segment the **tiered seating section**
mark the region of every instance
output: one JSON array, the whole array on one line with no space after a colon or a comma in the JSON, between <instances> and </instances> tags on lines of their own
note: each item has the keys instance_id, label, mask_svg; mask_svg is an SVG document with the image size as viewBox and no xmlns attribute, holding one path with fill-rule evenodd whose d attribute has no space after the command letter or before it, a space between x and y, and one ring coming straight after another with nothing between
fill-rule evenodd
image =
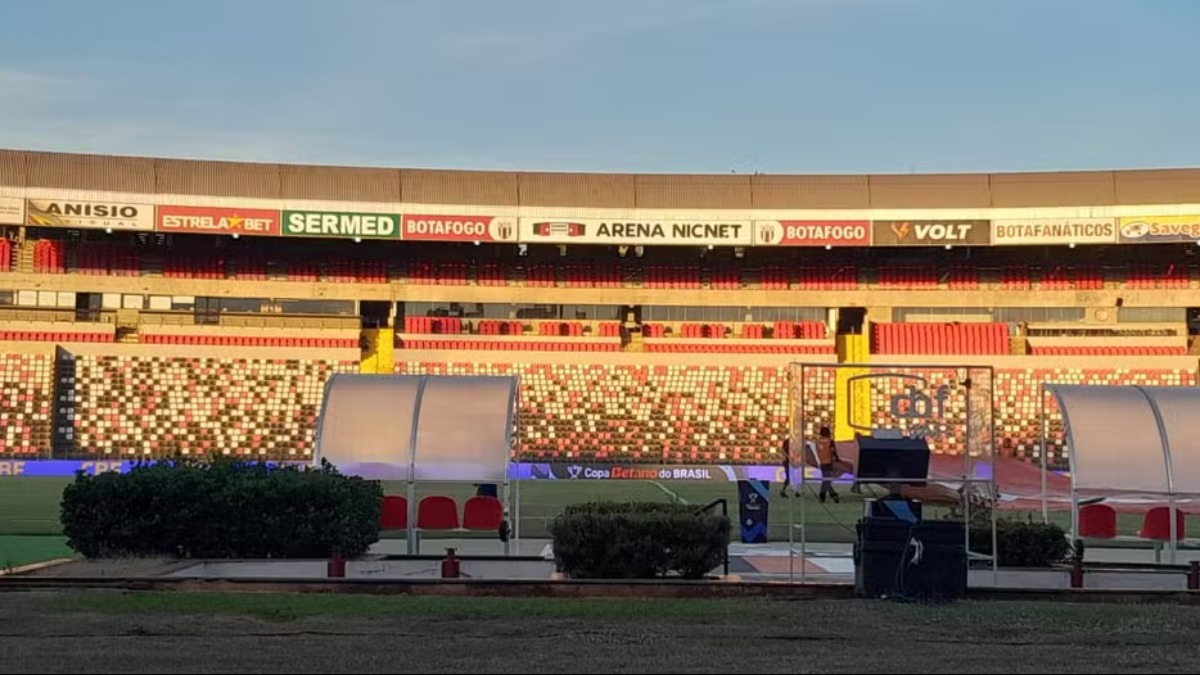
<instances>
[{"instance_id":1,"label":"tiered seating section","mask_svg":"<svg viewBox=\"0 0 1200 675\"><path fill-rule=\"evenodd\" d=\"M74 273L79 274L97 276L114 276L131 277L140 275L140 262L136 254L126 249L106 244L95 244L80 248L77 252Z\"/></svg>"},{"instance_id":2,"label":"tiered seating section","mask_svg":"<svg viewBox=\"0 0 1200 675\"><path fill-rule=\"evenodd\" d=\"M52 274L61 274L66 272L65 255L66 246L61 241L40 240L33 243L33 269L35 273Z\"/></svg>"},{"instance_id":3,"label":"tiered seating section","mask_svg":"<svg viewBox=\"0 0 1200 675\"><path fill-rule=\"evenodd\" d=\"M956 324L934 323L881 323L872 325L871 348L873 354L918 355L977 355L1010 353L1008 326L1002 323L970 323Z\"/></svg>"},{"instance_id":4,"label":"tiered seating section","mask_svg":"<svg viewBox=\"0 0 1200 675\"><path fill-rule=\"evenodd\" d=\"M1103 275L1099 270L1092 268L1079 268L1060 265L1043 269L1039 288L1045 290L1099 290L1103 288Z\"/></svg>"},{"instance_id":5,"label":"tiered seating section","mask_svg":"<svg viewBox=\"0 0 1200 675\"><path fill-rule=\"evenodd\" d=\"M328 349L358 349L358 339L339 337L271 337L228 335L182 334L145 334L140 336L140 342L144 344L158 344L259 347Z\"/></svg>"},{"instance_id":6,"label":"tiered seating section","mask_svg":"<svg viewBox=\"0 0 1200 675\"><path fill-rule=\"evenodd\" d=\"M737 263L726 260L662 263L630 258L582 262L570 257L518 263L486 259L476 262L457 260L412 260L321 257L315 260L294 252L267 253L234 249L218 254L172 249L141 249L126 245L92 242L72 245L69 256L65 242L55 240L33 241L35 271L43 273L72 273L134 276L146 273L178 278L261 280L271 278L301 282L382 283L397 281L418 285L459 286L463 285L504 286L510 283L531 287L618 288L628 286L667 290L759 288L769 290L853 290L861 288L973 290L987 282L1006 290L1100 290L1108 280L1128 289L1187 289L1196 271L1184 263L1135 263L1108 270L1089 264L991 265L976 266L961 262L928 265L910 262L903 264L876 263L863 270L856 263L832 264ZM0 250L0 260L15 257Z\"/></svg>"},{"instance_id":7,"label":"tiered seating section","mask_svg":"<svg viewBox=\"0 0 1200 675\"><path fill-rule=\"evenodd\" d=\"M1140 370L1116 369L1049 368L1014 370L998 368L995 372L995 434L999 442L998 453L1025 459L1035 459L1039 451L1037 441L1040 431L1040 400L1042 383L1106 385L1175 386L1193 386L1197 384L1196 374L1188 370L1164 369L1144 369ZM1061 420L1052 397L1047 397L1046 404L1049 413L1051 444L1047 450L1048 458L1052 466L1065 468L1064 433Z\"/></svg>"},{"instance_id":8,"label":"tiered seating section","mask_svg":"<svg viewBox=\"0 0 1200 675\"><path fill-rule=\"evenodd\" d=\"M521 376L521 452L528 460L581 460L667 462L767 461L787 430L787 381L783 369L685 366L645 366L398 363L398 373L499 374L516 373Z\"/></svg>"},{"instance_id":9,"label":"tiered seating section","mask_svg":"<svg viewBox=\"0 0 1200 675\"><path fill-rule=\"evenodd\" d=\"M683 323L676 325L653 323L643 324L646 352L692 353L828 354L836 351L834 341L825 341L826 329L824 323L813 321L778 321L771 327L758 323L744 323L738 328L722 323ZM794 342L803 340L812 341L808 343Z\"/></svg>"},{"instance_id":10,"label":"tiered seating section","mask_svg":"<svg viewBox=\"0 0 1200 675\"><path fill-rule=\"evenodd\" d=\"M21 354L0 354L0 457L25 457L39 452L44 456L51 444L53 425L52 417L54 360L50 356Z\"/></svg>"},{"instance_id":11,"label":"tiered seating section","mask_svg":"<svg viewBox=\"0 0 1200 675\"><path fill-rule=\"evenodd\" d=\"M50 342L61 343L113 343L116 335L111 331L38 330L0 330L0 341Z\"/></svg>"},{"instance_id":12,"label":"tiered seating section","mask_svg":"<svg viewBox=\"0 0 1200 675\"><path fill-rule=\"evenodd\" d=\"M1186 355L1188 351L1186 346L1131 346L1118 345L1072 346L1039 346L1031 345L1029 351L1030 355L1051 356L1095 356L1108 355L1131 356L1179 356Z\"/></svg>"},{"instance_id":13,"label":"tiered seating section","mask_svg":"<svg viewBox=\"0 0 1200 675\"><path fill-rule=\"evenodd\" d=\"M789 429L790 397L787 368L731 366L400 362L396 372L463 375L517 373L521 378L519 454L535 461L694 462L775 463L780 442ZM175 453L224 453L284 459L304 457L309 451L324 382L334 372L355 372L354 362L77 356L74 430L81 453L111 457L165 456ZM1038 454L1039 400L1042 382L1162 386L1196 386L1195 372L1179 369L1110 370L1063 368L1055 369L996 369L994 384L998 453L1030 460ZM52 433L53 363L49 356L0 355L0 455L7 457L47 453ZM809 368L803 386L807 408L804 432L812 436L820 425L832 425L835 380L833 368ZM942 420L934 423L934 450L955 453L964 447L967 408L962 396L948 396ZM912 421L890 417L888 400L910 383L898 379L890 384L873 384L872 401L877 424L888 428ZM957 369L913 368L927 380L930 392L943 383L952 389L961 374ZM1062 426L1050 402L1052 444L1048 454L1053 465L1062 463Z\"/></svg>"},{"instance_id":14,"label":"tiered seating section","mask_svg":"<svg viewBox=\"0 0 1200 675\"><path fill-rule=\"evenodd\" d=\"M1163 265L1139 264L1132 267L1127 275L1125 283L1128 288L1135 289L1185 289L1189 287L1189 272L1187 268L1181 265L1175 264Z\"/></svg>"},{"instance_id":15,"label":"tiered seating section","mask_svg":"<svg viewBox=\"0 0 1200 675\"><path fill-rule=\"evenodd\" d=\"M76 357L75 434L79 447L97 455L126 457L216 453L285 459L303 457L311 452L313 431L325 381L334 372L356 372L357 364L314 361L174 358L105 357Z\"/></svg>"},{"instance_id":16,"label":"tiered seating section","mask_svg":"<svg viewBox=\"0 0 1200 675\"><path fill-rule=\"evenodd\" d=\"M619 322L600 322L593 328L580 321L541 321L536 324L536 337L526 337L526 323L520 320L474 319L466 320L460 317L404 317L403 333L396 336L396 348L439 350L563 351L617 351L621 349ZM442 338L424 338L424 334L446 336Z\"/></svg>"}]
</instances>

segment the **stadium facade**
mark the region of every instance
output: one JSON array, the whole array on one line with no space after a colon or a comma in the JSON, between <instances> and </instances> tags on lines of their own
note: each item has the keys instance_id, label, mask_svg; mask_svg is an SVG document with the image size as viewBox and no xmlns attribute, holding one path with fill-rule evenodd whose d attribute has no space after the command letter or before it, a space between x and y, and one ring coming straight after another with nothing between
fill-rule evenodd
<instances>
[{"instance_id":1,"label":"stadium facade","mask_svg":"<svg viewBox=\"0 0 1200 675\"><path fill-rule=\"evenodd\" d=\"M302 460L310 451L324 381L337 371L521 375L520 456L535 462L771 464L794 416L792 363L881 362L914 366L947 362L993 366L998 452L1033 461L1038 453L1040 389L1042 382L1197 385L1191 322L1200 301L1200 170L938 175L632 175L443 171L232 163L5 151L0 156L0 451L9 472L35 458L109 461L175 454L226 453ZM852 427L836 377L814 376L804 394L826 417L807 415L806 424L832 423L843 436ZM950 428L963 411L951 405L926 422ZM938 448L953 453L962 439L948 438ZM1061 447L1052 444L1050 463L1061 462Z\"/></svg>"}]
</instances>

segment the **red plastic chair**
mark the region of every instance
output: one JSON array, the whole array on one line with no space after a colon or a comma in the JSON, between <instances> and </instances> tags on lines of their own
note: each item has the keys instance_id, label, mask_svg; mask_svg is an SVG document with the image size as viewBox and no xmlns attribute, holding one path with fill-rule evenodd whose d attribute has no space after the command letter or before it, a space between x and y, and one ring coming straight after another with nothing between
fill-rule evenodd
<instances>
[{"instance_id":1,"label":"red plastic chair","mask_svg":"<svg viewBox=\"0 0 1200 675\"><path fill-rule=\"evenodd\" d=\"M1145 515L1142 527L1138 533L1138 537L1156 541L1169 541L1171 537L1169 526L1169 508L1165 506L1151 508ZM1185 538L1186 528L1186 518L1183 512L1177 509L1175 513L1176 540L1181 541Z\"/></svg>"},{"instance_id":2,"label":"red plastic chair","mask_svg":"<svg viewBox=\"0 0 1200 675\"><path fill-rule=\"evenodd\" d=\"M1084 538L1099 539L1111 539L1117 537L1117 513L1111 506L1104 504L1094 504L1083 506L1079 512L1079 536Z\"/></svg>"},{"instance_id":3,"label":"red plastic chair","mask_svg":"<svg viewBox=\"0 0 1200 675\"><path fill-rule=\"evenodd\" d=\"M458 529L460 525L457 505L451 497L434 495L423 498L418 505L417 528L424 530L449 530Z\"/></svg>"},{"instance_id":4,"label":"red plastic chair","mask_svg":"<svg viewBox=\"0 0 1200 675\"><path fill-rule=\"evenodd\" d=\"M498 498L487 496L477 496L469 498L464 506L463 527L468 530L487 531L497 530L503 522L503 504Z\"/></svg>"},{"instance_id":5,"label":"red plastic chair","mask_svg":"<svg viewBox=\"0 0 1200 675\"><path fill-rule=\"evenodd\" d=\"M388 495L383 498L381 510L380 524L381 530L395 530L406 529L408 525L408 503L406 497L395 495Z\"/></svg>"}]
</instances>

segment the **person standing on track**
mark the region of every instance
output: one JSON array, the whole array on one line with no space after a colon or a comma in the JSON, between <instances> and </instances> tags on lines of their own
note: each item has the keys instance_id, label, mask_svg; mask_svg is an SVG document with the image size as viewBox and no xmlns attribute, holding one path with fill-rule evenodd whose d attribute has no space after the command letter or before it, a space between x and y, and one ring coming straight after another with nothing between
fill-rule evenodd
<instances>
[{"instance_id":1,"label":"person standing on track","mask_svg":"<svg viewBox=\"0 0 1200 675\"><path fill-rule=\"evenodd\" d=\"M833 487L832 479L835 472L834 466L838 459L836 446L832 438L831 430L827 427L821 427L815 446L818 463L822 474L822 480L819 495L819 501L824 504L827 496L831 497L835 503L840 503L840 497Z\"/></svg>"},{"instance_id":2,"label":"person standing on track","mask_svg":"<svg viewBox=\"0 0 1200 675\"><path fill-rule=\"evenodd\" d=\"M790 438L785 438L782 443L781 452L782 456L783 476L782 486L780 494L783 498L789 497L789 491L791 487L791 472L792 458Z\"/></svg>"}]
</instances>

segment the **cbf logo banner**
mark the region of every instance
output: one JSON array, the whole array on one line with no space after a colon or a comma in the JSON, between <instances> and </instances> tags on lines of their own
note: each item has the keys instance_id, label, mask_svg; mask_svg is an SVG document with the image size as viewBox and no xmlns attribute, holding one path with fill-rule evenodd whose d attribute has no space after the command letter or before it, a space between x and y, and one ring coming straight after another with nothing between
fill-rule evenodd
<instances>
[{"instance_id":1,"label":"cbf logo banner","mask_svg":"<svg viewBox=\"0 0 1200 675\"><path fill-rule=\"evenodd\" d=\"M869 436L877 429L895 430L908 437L927 439L932 450L946 452L962 449L967 421L968 403L967 374L959 369L938 369L930 368L915 372L869 372L849 377L847 383L847 407L852 410L860 408L871 411L868 419L850 419L850 426L858 433Z\"/></svg>"}]
</instances>

